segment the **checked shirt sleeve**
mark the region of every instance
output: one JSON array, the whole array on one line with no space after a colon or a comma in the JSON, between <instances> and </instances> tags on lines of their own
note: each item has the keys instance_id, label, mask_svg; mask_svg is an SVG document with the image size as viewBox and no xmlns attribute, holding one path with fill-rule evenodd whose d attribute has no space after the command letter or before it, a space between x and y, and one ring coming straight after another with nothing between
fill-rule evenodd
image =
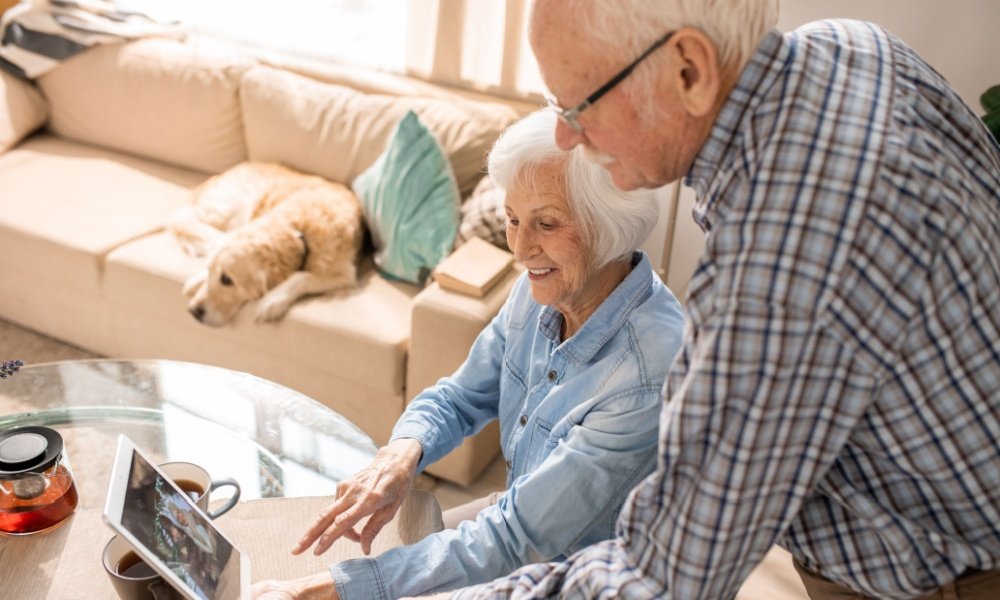
<instances>
[{"instance_id":1,"label":"checked shirt sleeve","mask_svg":"<svg viewBox=\"0 0 1000 600\"><path fill-rule=\"evenodd\" d=\"M746 576L788 526L804 500L835 459L852 426L867 405L859 386L870 379L845 349L810 318L799 318L780 308L746 300L710 316L698 333L698 355L690 339L667 384L672 397L661 413L660 468L637 487L626 502L616 539L584 549L564 563L533 565L490 584L458 591L455 598L647 598L651 597L718 598L733 596Z\"/></svg>"}]
</instances>

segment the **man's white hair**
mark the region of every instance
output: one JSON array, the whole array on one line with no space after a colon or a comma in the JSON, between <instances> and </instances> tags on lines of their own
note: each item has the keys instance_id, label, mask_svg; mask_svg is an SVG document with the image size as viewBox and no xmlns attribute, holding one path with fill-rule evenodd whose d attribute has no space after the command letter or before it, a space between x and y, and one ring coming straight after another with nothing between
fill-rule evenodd
<instances>
[{"instance_id":1,"label":"man's white hair","mask_svg":"<svg viewBox=\"0 0 1000 600\"><path fill-rule=\"evenodd\" d=\"M624 66L636 58L663 34L683 28L694 28L704 33L717 47L720 65L728 69L741 70L765 35L776 26L780 0L566 0L567 19L582 29L580 37L596 47L608 49ZM665 57L663 52L655 52L625 80L625 89L645 119L655 118L655 107L649 106L657 70L655 66Z\"/></svg>"},{"instance_id":2,"label":"man's white hair","mask_svg":"<svg viewBox=\"0 0 1000 600\"><path fill-rule=\"evenodd\" d=\"M611 262L628 258L647 238L655 226L659 215L659 204L654 194L647 190L631 192L621 190L615 186L610 174L605 168L587 157L582 147L578 146L570 151L560 150L555 141L556 114L548 110L540 110L527 115L506 129L494 145L489 155L488 164L489 175L497 187L506 190L518 182L531 185L534 171L540 167L561 164L566 184L568 208L581 227L585 244L589 249L592 268L597 269Z\"/></svg>"}]
</instances>

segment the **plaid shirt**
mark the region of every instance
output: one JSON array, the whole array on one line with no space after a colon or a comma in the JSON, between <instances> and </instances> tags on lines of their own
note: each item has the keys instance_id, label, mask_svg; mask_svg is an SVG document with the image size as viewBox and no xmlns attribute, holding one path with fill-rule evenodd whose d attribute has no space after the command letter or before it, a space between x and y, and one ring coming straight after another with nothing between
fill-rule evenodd
<instances>
[{"instance_id":1,"label":"plaid shirt","mask_svg":"<svg viewBox=\"0 0 1000 600\"><path fill-rule=\"evenodd\" d=\"M690 282L685 344L667 379L661 420L659 469L635 489L622 510L617 538L581 551L562 563L532 565L485 586L461 590L455 597L728 598L776 541L821 575L878 598L909 598L943 585L969 569L1000 569L1000 153L980 120L912 50L872 23L827 20L786 35L769 33L745 69L687 177L697 194L694 218L707 232L706 249Z\"/></svg>"}]
</instances>

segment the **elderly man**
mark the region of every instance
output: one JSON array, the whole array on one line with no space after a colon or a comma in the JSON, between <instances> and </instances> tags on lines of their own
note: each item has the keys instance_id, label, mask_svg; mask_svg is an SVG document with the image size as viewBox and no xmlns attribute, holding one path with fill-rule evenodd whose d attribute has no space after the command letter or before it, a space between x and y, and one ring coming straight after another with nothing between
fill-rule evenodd
<instances>
[{"instance_id":1,"label":"elderly man","mask_svg":"<svg viewBox=\"0 0 1000 600\"><path fill-rule=\"evenodd\" d=\"M564 562L530 566L485 586L463 589L455 597L730 598L774 542L788 548L812 598L1000 597L1000 219L1000 151L981 122L939 75L902 42L874 24L852 21L820 21L783 36L775 31L777 0L536 0L531 19L531 42L557 114L556 140L564 148L582 145L609 170L620 188L657 187L682 177L698 194L693 217L707 234L706 248L690 283L685 344L666 381L657 471L638 485L624 505L615 539L586 548Z\"/></svg>"}]
</instances>

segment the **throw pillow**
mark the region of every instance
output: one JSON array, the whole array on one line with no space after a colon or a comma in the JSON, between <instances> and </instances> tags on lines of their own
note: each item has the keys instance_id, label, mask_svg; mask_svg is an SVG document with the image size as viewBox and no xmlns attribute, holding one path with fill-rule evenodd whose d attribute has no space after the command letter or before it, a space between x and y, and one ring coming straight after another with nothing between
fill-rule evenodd
<instances>
[{"instance_id":1,"label":"throw pillow","mask_svg":"<svg viewBox=\"0 0 1000 600\"><path fill-rule=\"evenodd\" d=\"M478 237L504 250L508 250L506 238L506 218L503 206L504 192L493 184L492 179L487 176L481 180L461 209L461 221L458 234L459 242L463 243L471 238Z\"/></svg>"},{"instance_id":2,"label":"throw pillow","mask_svg":"<svg viewBox=\"0 0 1000 600\"><path fill-rule=\"evenodd\" d=\"M459 193L451 168L436 139L411 110L397 124L385 149L372 165L357 177L352 185L362 204L364 214L375 248L374 259L377 267L386 277L423 285L430 272L453 248L458 222Z\"/></svg>"}]
</instances>

